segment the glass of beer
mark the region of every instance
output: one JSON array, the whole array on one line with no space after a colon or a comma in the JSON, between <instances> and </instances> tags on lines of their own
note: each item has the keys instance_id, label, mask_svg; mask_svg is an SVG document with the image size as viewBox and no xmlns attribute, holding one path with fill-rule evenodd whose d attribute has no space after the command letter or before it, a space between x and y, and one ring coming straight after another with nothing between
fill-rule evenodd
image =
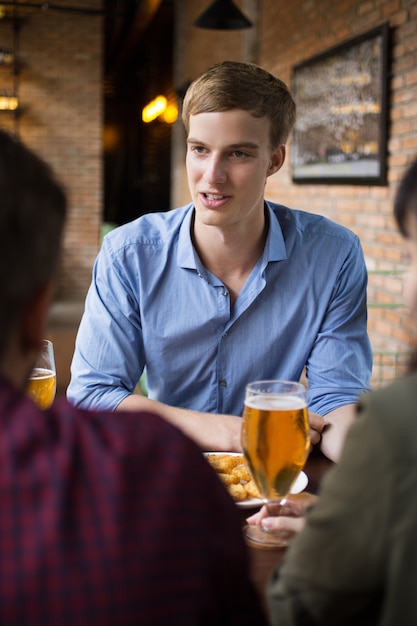
<instances>
[{"instance_id":1,"label":"glass of beer","mask_svg":"<svg viewBox=\"0 0 417 626\"><path fill-rule=\"evenodd\" d=\"M272 505L284 505L291 488L303 467L308 455L310 444L306 391L303 385L291 381L268 380L249 383L246 388L242 432L242 449L251 475L258 488L265 505L275 510L280 508ZM245 529L246 536L253 541L270 546L287 546L290 536L282 531L264 530L261 526L249 525Z\"/></svg>"},{"instance_id":2,"label":"glass of beer","mask_svg":"<svg viewBox=\"0 0 417 626\"><path fill-rule=\"evenodd\" d=\"M56 373L53 344L50 340L43 340L42 344L42 348L36 360L35 364L28 381L27 393L41 409L45 409L51 406L55 397L56 389Z\"/></svg>"}]
</instances>

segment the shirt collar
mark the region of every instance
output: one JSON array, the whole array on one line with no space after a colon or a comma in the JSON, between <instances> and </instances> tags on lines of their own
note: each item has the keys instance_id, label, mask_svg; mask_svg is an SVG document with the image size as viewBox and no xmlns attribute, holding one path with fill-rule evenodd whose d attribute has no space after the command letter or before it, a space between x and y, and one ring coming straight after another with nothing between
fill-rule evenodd
<instances>
[{"instance_id":1,"label":"shirt collar","mask_svg":"<svg viewBox=\"0 0 417 626\"><path fill-rule=\"evenodd\" d=\"M263 261L262 265L266 266L268 262L286 260L287 256L285 241L278 217L272 209L268 202L265 202L265 207L269 220L269 229L263 255ZM190 232L192 221L194 217L194 205L191 203L188 208L180 228L179 234L178 257L178 263L181 267L193 269L197 271L201 271L199 260L192 243Z\"/></svg>"},{"instance_id":2,"label":"shirt collar","mask_svg":"<svg viewBox=\"0 0 417 626\"><path fill-rule=\"evenodd\" d=\"M284 236L282 230L278 217L268 202L265 202L265 209L269 219L269 229L263 256L265 262L267 263L271 261L278 261L287 259L287 254Z\"/></svg>"},{"instance_id":3,"label":"shirt collar","mask_svg":"<svg viewBox=\"0 0 417 626\"><path fill-rule=\"evenodd\" d=\"M197 255L193 246L191 238L191 225L194 218L194 204L189 204L180 228L178 243L178 263L180 267L198 270Z\"/></svg>"}]
</instances>

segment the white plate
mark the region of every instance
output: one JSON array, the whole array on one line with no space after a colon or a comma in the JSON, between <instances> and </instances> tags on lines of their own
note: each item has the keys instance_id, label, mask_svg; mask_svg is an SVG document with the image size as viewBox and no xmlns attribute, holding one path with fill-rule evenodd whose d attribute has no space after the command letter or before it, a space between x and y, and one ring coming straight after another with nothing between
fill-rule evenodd
<instances>
[{"instance_id":1,"label":"white plate","mask_svg":"<svg viewBox=\"0 0 417 626\"><path fill-rule=\"evenodd\" d=\"M293 485L290 492L292 494L296 494L302 492L307 486L308 482L308 478L305 472L301 471ZM263 500L259 498L252 498L243 501L235 502L239 508L254 508L263 505ZM204 452L205 455L209 454L213 455L224 454L228 454L232 456L242 456L242 453L229 452Z\"/></svg>"},{"instance_id":2,"label":"white plate","mask_svg":"<svg viewBox=\"0 0 417 626\"><path fill-rule=\"evenodd\" d=\"M306 487L308 483L308 478L306 474L302 471L301 471L293 485L290 492L292 494L296 494L302 492ZM253 508L262 506L264 500L257 498L253 498L242 501L236 502L237 506L244 509L248 508Z\"/></svg>"}]
</instances>

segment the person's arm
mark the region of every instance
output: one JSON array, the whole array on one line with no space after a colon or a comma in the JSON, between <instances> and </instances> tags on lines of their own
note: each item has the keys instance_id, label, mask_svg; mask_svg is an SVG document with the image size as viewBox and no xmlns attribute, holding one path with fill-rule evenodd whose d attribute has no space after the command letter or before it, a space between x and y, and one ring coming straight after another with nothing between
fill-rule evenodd
<instances>
[{"instance_id":1,"label":"person's arm","mask_svg":"<svg viewBox=\"0 0 417 626\"><path fill-rule=\"evenodd\" d=\"M355 404L348 404L337 408L325 415L324 419L325 425L321 433L321 438L320 447L323 454L336 463L339 460L343 447L347 433L355 418Z\"/></svg>"},{"instance_id":2,"label":"person's arm","mask_svg":"<svg viewBox=\"0 0 417 626\"><path fill-rule=\"evenodd\" d=\"M319 444L322 452L332 461L337 462L340 456L342 450L346 435L354 419L355 411L355 404L349 404L337 408L330 412L324 417L321 416L316 413L309 411L310 438L312 446Z\"/></svg>"},{"instance_id":3,"label":"person's arm","mask_svg":"<svg viewBox=\"0 0 417 626\"><path fill-rule=\"evenodd\" d=\"M346 436L349 429L354 420L355 412L355 404L348 404L337 408L327 414L324 418L312 412L309 412L311 445L319 444L322 452L326 456L331 460L335 462L339 460Z\"/></svg>"},{"instance_id":4,"label":"person's arm","mask_svg":"<svg viewBox=\"0 0 417 626\"><path fill-rule=\"evenodd\" d=\"M121 402L115 410L131 411L144 410L157 412L195 441L204 451L241 451L241 427L242 421L240 417L199 412L170 406L138 394L127 395ZM325 419L316 414L309 413L311 445L319 443L322 437L323 429L330 430L331 419L335 419L335 426L332 433L333 437L326 445L329 449L329 459L334 447L338 447L336 442L341 438L345 421L343 407L331 413L330 419Z\"/></svg>"},{"instance_id":5,"label":"person's arm","mask_svg":"<svg viewBox=\"0 0 417 626\"><path fill-rule=\"evenodd\" d=\"M308 383L308 399L311 416L315 413L322 415L326 424L321 439L321 449L326 456L335 462L339 459L347 431L352 423L355 405L359 397L370 388L370 377L372 369L372 352L367 332L367 308L366 297L367 273L359 240L355 239L341 267L315 342L306 367Z\"/></svg>"},{"instance_id":6,"label":"person's arm","mask_svg":"<svg viewBox=\"0 0 417 626\"><path fill-rule=\"evenodd\" d=\"M140 395L133 394L128 396L121 401L116 410L131 411L143 410L156 412L191 438L205 451L241 451L241 427L242 421L240 417L205 413L173 407L164 404Z\"/></svg>"},{"instance_id":7,"label":"person's arm","mask_svg":"<svg viewBox=\"0 0 417 626\"><path fill-rule=\"evenodd\" d=\"M306 526L294 539L284 558L282 566L276 571L268 589L271 623L281 626L296 626L327 623L359 624L370 623L361 620L376 598L384 568L384 559L388 542L389 507L393 504L393 495L389 488L393 471L390 456L387 452L387 442L379 426L379 419L375 416L372 421L361 418L351 428L340 460L324 480L318 501L306 517Z\"/></svg>"},{"instance_id":8,"label":"person's arm","mask_svg":"<svg viewBox=\"0 0 417 626\"><path fill-rule=\"evenodd\" d=\"M132 261L130 257L120 259L114 254L110 236L118 231L114 231L105 238L93 269L92 281L86 297L85 310L78 329L71 367L71 379L67 391L68 400L74 405L82 409L114 411L124 397L133 392L144 366L139 308L138 300L132 285Z\"/></svg>"}]
</instances>

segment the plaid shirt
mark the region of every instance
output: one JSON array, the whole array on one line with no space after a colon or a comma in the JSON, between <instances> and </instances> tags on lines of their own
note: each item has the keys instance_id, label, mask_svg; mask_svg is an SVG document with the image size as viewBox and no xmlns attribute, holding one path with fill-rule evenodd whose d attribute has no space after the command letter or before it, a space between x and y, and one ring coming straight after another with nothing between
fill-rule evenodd
<instances>
[{"instance_id":1,"label":"plaid shirt","mask_svg":"<svg viewBox=\"0 0 417 626\"><path fill-rule=\"evenodd\" d=\"M47 412L40 412L33 403L1 380L0 394L0 623L9 626L80 626L182 624L226 625L265 624L256 593L249 581L247 556L241 534L240 520L234 504L196 446L172 426L153 414L110 414L88 413L75 409L62 398Z\"/></svg>"}]
</instances>

